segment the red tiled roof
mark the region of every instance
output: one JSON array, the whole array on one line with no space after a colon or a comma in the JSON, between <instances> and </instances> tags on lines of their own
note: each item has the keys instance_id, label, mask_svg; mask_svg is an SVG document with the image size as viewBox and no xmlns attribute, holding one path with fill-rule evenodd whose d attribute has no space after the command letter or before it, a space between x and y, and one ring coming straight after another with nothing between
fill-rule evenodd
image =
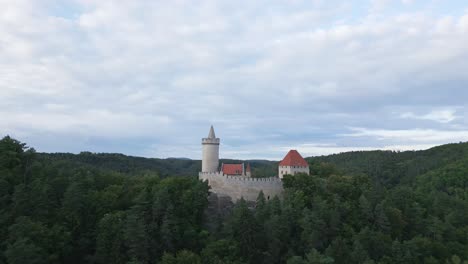
<instances>
[{"instance_id":1,"label":"red tiled roof","mask_svg":"<svg viewBox=\"0 0 468 264\"><path fill-rule=\"evenodd\" d=\"M306 160L299 154L297 150L290 150L284 158L279 164L279 166L308 166L308 164Z\"/></svg>"},{"instance_id":2,"label":"red tiled roof","mask_svg":"<svg viewBox=\"0 0 468 264\"><path fill-rule=\"evenodd\" d=\"M230 175L242 175L243 173L243 164L223 164L222 166L222 170L223 174Z\"/></svg>"}]
</instances>

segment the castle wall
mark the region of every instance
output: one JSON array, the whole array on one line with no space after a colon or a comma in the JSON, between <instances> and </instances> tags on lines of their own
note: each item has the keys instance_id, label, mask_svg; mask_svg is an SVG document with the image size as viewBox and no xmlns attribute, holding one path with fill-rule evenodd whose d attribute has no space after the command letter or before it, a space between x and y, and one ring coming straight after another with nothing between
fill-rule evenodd
<instances>
[{"instance_id":1,"label":"castle wall","mask_svg":"<svg viewBox=\"0 0 468 264\"><path fill-rule=\"evenodd\" d=\"M283 191L282 180L276 177L264 178L254 178L233 176L229 176L218 173L206 173L202 172L198 175L200 180L208 180L212 192L221 195L229 196L234 202L242 197L248 201L255 201L257 198L260 191L263 191L265 198L269 198L272 199L275 195L281 198Z\"/></svg>"}]
</instances>

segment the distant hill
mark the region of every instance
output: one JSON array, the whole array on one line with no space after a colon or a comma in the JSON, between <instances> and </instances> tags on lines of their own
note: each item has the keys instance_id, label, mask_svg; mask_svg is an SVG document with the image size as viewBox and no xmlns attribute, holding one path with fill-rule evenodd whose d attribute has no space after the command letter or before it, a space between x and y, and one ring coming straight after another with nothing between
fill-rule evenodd
<instances>
[{"instance_id":1,"label":"distant hill","mask_svg":"<svg viewBox=\"0 0 468 264\"><path fill-rule=\"evenodd\" d=\"M130 156L114 153L101 153L81 152L80 154L62 153L39 153L38 158L45 161L58 162L66 162L78 165L86 165L97 169L114 171L125 174L130 174L132 175L147 172L156 172L161 176L188 176L195 175L200 170L201 166L200 161L185 159L177 159L171 158L167 159L147 158Z\"/></svg>"},{"instance_id":2,"label":"distant hill","mask_svg":"<svg viewBox=\"0 0 468 264\"><path fill-rule=\"evenodd\" d=\"M81 152L80 154L62 153L38 153L38 159L51 162L64 162L82 166L83 165L96 169L115 171L120 173L133 175L148 172L157 172L161 177L174 176L197 176L199 171L201 171L201 160L193 160L186 158L169 158L165 159L128 156L116 153L101 153ZM255 160L249 161L222 159L219 163L237 163L246 162L250 163L255 177L269 177L275 175L277 170L276 166L277 162L262 160Z\"/></svg>"},{"instance_id":3,"label":"distant hill","mask_svg":"<svg viewBox=\"0 0 468 264\"><path fill-rule=\"evenodd\" d=\"M310 163L313 175L320 172L314 171L317 164L326 163L334 165L341 173L350 174L366 174L370 176L377 182L386 186L394 186L400 183L409 183L415 180L416 176L468 158L468 143L457 143L444 145L421 151L356 151L317 157L309 157L305 159ZM136 174L149 171L156 172L162 177L171 176L196 176L201 169L201 161L184 158L169 158L165 159L137 157L114 153L101 153L81 152L80 154L62 153L39 153L39 158L43 160L69 162L82 165L87 165L104 170L110 170L126 174ZM246 162L250 163L255 177L268 177L277 175L277 161L261 160L245 160L221 159L219 163L237 163Z\"/></svg>"},{"instance_id":4,"label":"distant hill","mask_svg":"<svg viewBox=\"0 0 468 264\"><path fill-rule=\"evenodd\" d=\"M169 157L166 159L170 159L185 160L192 160L190 158L182 157Z\"/></svg>"},{"instance_id":5,"label":"distant hill","mask_svg":"<svg viewBox=\"0 0 468 264\"><path fill-rule=\"evenodd\" d=\"M414 181L418 175L424 174L430 171L442 168L449 165L464 160L468 163L468 142L463 143L448 144L421 151L407 151L403 152L393 151L357 151L318 157L312 157L306 158L311 165L312 172L314 169L314 164L319 163L328 163L333 165L343 173L352 175L359 174L366 174L370 176L377 182L389 187L394 186L400 183L410 183Z\"/></svg>"}]
</instances>

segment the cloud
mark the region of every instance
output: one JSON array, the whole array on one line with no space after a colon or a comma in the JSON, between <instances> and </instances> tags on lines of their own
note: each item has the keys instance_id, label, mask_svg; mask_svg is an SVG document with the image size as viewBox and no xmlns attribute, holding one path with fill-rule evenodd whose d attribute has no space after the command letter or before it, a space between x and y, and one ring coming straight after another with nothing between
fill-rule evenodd
<instances>
[{"instance_id":1,"label":"cloud","mask_svg":"<svg viewBox=\"0 0 468 264\"><path fill-rule=\"evenodd\" d=\"M160 134L169 125L172 120L166 116L141 116L123 112L119 113L93 109L85 110L79 112L67 113L66 106L49 104L44 107L51 111L28 113L0 112L0 116L2 116L2 122L8 127L11 132L17 133L23 130L34 132L62 133L69 135L77 134L80 135L87 135L104 136L109 138L144 137L151 135Z\"/></svg>"},{"instance_id":2,"label":"cloud","mask_svg":"<svg viewBox=\"0 0 468 264\"><path fill-rule=\"evenodd\" d=\"M440 144L444 142L455 142L468 141L468 130L445 130L423 129L392 130L378 129L355 128L351 128L352 133L345 134L342 136L353 137L373 137L379 140L389 140L397 142L402 142L406 143L411 142L426 142L436 144Z\"/></svg>"},{"instance_id":3,"label":"cloud","mask_svg":"<svg viewBox=\"0 0 468 264\"><path fill-rule=\"evenodd\" d=\"M357 6L337 1L299 1L276 3L265 1L136 1L88 0L64 1L0 1L0 120L0 132L17 135L40 150L55 151L75 151L85 147L106 152L106 147L85 140L93 137L110 140L117 151L139 155L200 157L198 142L212 122L222 133L229 155L243 157L282 157L282 147L298 146L307 142L355 147L391 147L395 138L376 135L378 131L444 131L468 126L464 107L468 96L466 71L468 59L468 12L460 13L463 8L446 6L454 12L437 12L442 3L425 3L416 1L408 8L398 1L364 1ZM363 131L347 131L347 127L359 127L375 132L371 135L349 136ZM462 138L455 131L437 142L451 142ZM397 119L389 109L404 109ZM53 135L53 147L44 138L44 134ZM430 138L418 144L433 144ZM141 142L134 146L126 142Z\"/></svg>"},{"instance_id":4,"label":"cloud","mask_svg":"<svg viewBox=\"0 0 468 264\"><path fill-rule=\"evenodd\" d=\"M371 0L370 2L371 6L370 11L372 13L376 12L380 12L382 11L390 4L391 0Z\"/></svg>"},{"instance_id":5,"label":"cloud","mask_svg":"<svg viewBox=\"0 0 468 264\"><path fill-rule=\"evenodd\" d=\"M449 123L457 119L456 112L456 110L434 110L427 114L422 115L418 115L411 112L402 113L400 116L401 118L410 119L428 120L437 122L442 123Z\"/></svg>"},{"instance_id":6,"label":"cloud","mask_svg":"<svg viewBox=\"0 0 468 264\"><path fill-rule=\"evenodd\" d=\"M325 144L301 144L296 146L290 147L291 146L281 148L285 153L290 149L296 149L305 157L327 155L335 154L353 151L366 151L379 150L400 151L404 151L423 150L431 148L437 145L435 144L430 144L396 145L370 146L339 146L335 144L323 145Z\"/></svg>"},{"instance_id":7,"label":"cloud","mask_svg":"<svg viewBox=\"0 0 468 264\"><path fill-rule=\"evenodd\" d=\"M402 3L406 5L409 5L414 3L414 0L401 0Z\"/></svg>"}]
</instances>

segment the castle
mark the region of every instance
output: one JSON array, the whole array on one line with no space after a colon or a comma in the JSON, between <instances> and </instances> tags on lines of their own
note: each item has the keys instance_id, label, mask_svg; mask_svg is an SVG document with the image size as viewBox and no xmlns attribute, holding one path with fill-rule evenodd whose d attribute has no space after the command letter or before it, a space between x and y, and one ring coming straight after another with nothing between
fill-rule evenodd
<instances>
[{"instance_id":1,"label":"castle","mask_svg":"<svg viewBox=\"0 0 468 264\"><path fill-rule=\"evenodd\" d=\"M309 168L308 164L296 150L290 150L283 160L279 163L278 172L278 176L274 176L266 178L256 178L252 177L250 164L222 164L219 167L219 151L220 139L216 137L213 126L211 126L208 137L202 139L203 152L202 163L202 170L199 174L199 179L203 181L207 180L211 187L211 191L219 196L226 196L235 201L243 197L246 201L255 201L262 190L267 200L275 196L282 197L283 189L282 179L284 175L289 174L293 175L299 173L304 173L309 174Z\"/></svg>"}]
</instances>

